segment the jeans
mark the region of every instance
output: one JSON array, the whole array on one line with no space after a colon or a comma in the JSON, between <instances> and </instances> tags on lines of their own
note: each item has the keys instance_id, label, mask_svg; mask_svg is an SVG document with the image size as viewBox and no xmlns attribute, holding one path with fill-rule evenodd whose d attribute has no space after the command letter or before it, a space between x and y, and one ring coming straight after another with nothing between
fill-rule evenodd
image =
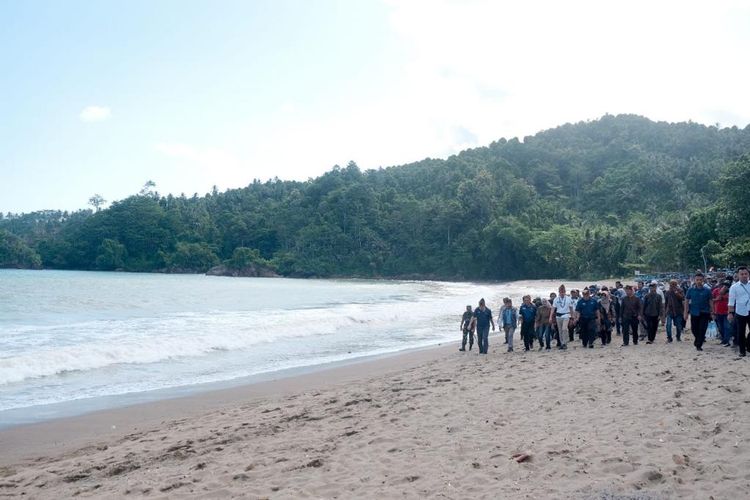
<instances>
[{"instance_id":1,"label":"jeans","mask_svg":"<svg viewBox=\"0 0 750 500\"><path fill-rule=\"evenodd\" d=\"M509 349L513 349L513 339L515 331L515 327L508 325L504 325L503 327L505 334L506 341Z\"/></svg>"},{"instance_id":2,"label":"jeans","mask_svg":"<svg viewBox=\"0 0 750 500\"><path fill-rule=\"evenodd\" d=\"M521 334L524 344L525 349L529 349L533 347L534 333L534 321L533 320L529 321L523 321L521 327Z\"/></svg>"},{"instance_id":3,"label":"jeans","mask_svg":"<svg viewBox=\"0 0 750 500\"><path fill-rule=\"evenodd\" d=\"M471 350L473 346L474 342L474 332L473 330L468 328L464 328L463 330L462 349L465 349L467 343L467 339L468 337L469 345L469 350Z\"/></svg>"},{"instance_id":4,"label":"jeans","mask_svg":"<svg viewBox=\"0 0 750 500\"><path fill-rule=\"evenodd\" d=\"M691 325L691 329L695 339L694 344L697 349L702 350L702 346L705 341L705 337L708 326L711 319L710 313L704 312L696 316L690 314Z\"/></svg>"},{"instance_id":5,"label":"jeans","mask_svg":"<svg viewBox=\"0 0 750 500\"><path fill-rule=\"evenodd\" d=\"M558 336L559 341L562 347L565 348L567 339L565 333L568 331L569 319L568 317L562 318L564 317L556 317L556 321L559 333Z\"/></svg>"},{"instance_id":6,"label":"jeans","mask_svg":"<svg viewBox=\"0 0 750 500\"><path fill-rule=\"evenodd\" d=\"M647 327L648 341L653 342L655 338L658 327L659 321L659 316L645 316L646 323Z\"/></svg>"},{"instance_id":7,"label":"jeans","mask_svg":"<svg viewBox=\"0 0 750 500\"><path fill-rule=\"evenodd\" d=\"M489 325L482 327L477 326L477 340L480 354L487 354L488 348Z\"/></svg>"},{"instance_id":8,"label":"jeans","mask_svg":"<svg viewBox=\"0 0 750 500\"><path fill-rule=\"evenodd\" d=\"M617 335L621 335L622 319L622 310L621 306L619 302L615 302L615 323L617 334Z\"/></svg>"},{"instance_id":9,"label":"jeans","mask_svg":"<svg viewBox=\"0 0 750 500\"><path fill-rule=\"evenodd\" d=\"M632 318L623 318L622 323L623 331L622 329L623 341L623 345L629 345L629 338L632 333L633 344L636 345L638 344L638 331L639 321L637 317Z\"/></svg>"},{"instance_id":10,"label":"jeans","mask_svg":"<svg viewBox=\"0 0 750 500\"><path fill-rule=\"evenodd\" d=\"M715 321L723 344L727 344L731 342L732 338L732 333L731 326L729 323L727 314L715 314Z\"/></svg>"},{"instance_id":11,"label":"jeans","mask_svg":"<svg viewBox=\"0 0 750 500\"><path fill-rule=\"evenodd\" d=\"M536 330L538 340L541 346L546 344L548 350L551 346L552 329L550 324L544 324L539 326Z\"/></svg>"},{"instance_id":12,"label":"jeans","mask_svg":"<svg viewBox=\"0 0 750 500\"><path fill-rule=\"evenodd\" d=\"M683 317L679 313L674 315L666 315L666 332L668 340L672 340L672 328L673 322L676 329L676 336L677 340L681 339L682 332L684 327L683 322Z\"/></svg>"},{"instance_id":13,"label":"jeans","mask_svg":"<svg viewBox=\"0 0 750 500\"><path fill-rule=\"evenodd\" d=\"M593 346L593 342L597 335L596 328L596 318L585 318L581 317L579 321L581 332L580 333L584 347Z\"/></svg>"}]
</instances>

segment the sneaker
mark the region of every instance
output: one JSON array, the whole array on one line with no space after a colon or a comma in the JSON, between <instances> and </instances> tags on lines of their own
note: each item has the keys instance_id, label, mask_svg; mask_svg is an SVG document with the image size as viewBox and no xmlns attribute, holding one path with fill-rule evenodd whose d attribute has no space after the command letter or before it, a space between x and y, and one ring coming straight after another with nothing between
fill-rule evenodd
<instances>
[{"instance_id":1,"label":"sneaker","mask_svg":"<svg viewBox=\"0 0 750 500\"><path fill-rule=\"evenodd\" d=\"M629 344L622 344L621 347L625 347L629 346Z\"/></svg>"},{"instance_id":2,"label":"sneaker","mask_svg":"<svg viewBox=\"0 0 750 500\"><path fill-rule=\"evenodd\" d=\"M546 346L545 350L551 350L551 347L550 346Z\"/></svg>"},{"instance_id":3,"label":"sneaker","mask_svg":"<svg viewBox=\"0 0 750 500\"><path fill-rule=\"evenodd\" d=\"M650 341L646 341L646 344L651 344L654 342Z\"/></svg>"},{"instance_id":4,"label":"sneaker","mask_svg":"<svg viewBox=\"0 0 750 500\"><path fill-rule=\"evenodd\" d=\"M673 339L672 338L668 338L667 341L667 343L672 343L673 341Z\"/></svg>"},{"instance_id":5,"label":"sneaker","mask_svg":"<svg viewBox=\"0 0 750 500\"><path fill-rule=\"evenodd\" d=\"M459 351L466 351L466 349L464 348L459 348Z\"/></svg>"},{"instance_id":6,"label":"sneaker","mask_svg":"<svg viewBox=\"0 0 750 500\"><path fill-rule=\"evenodd\" d=\"M524 351L526 352L530 350L529 347L525 347Z\"/></svg>"},{"instance_id":7,"label":"sneaker","mask_svg":"<svg viewBox=\"0 0 750 500\"><path fill-rule=\"evenodd\" d=\"M679 337L677 337L676 340L677 342L681 342L683 340Z\"/></svg>"},{"instance_id":8,"label":"sneaker","mask_svg":"<svg viewBox=\"0 0 750 500\"><path fill-rule=\"evenodd\" d=\"M508 352L513 352L513 348L511 347L509 347L507 351Z\"/></svg>"},{"instance_id":9,"label":"sneaker","mask_svg":"<svg viewBox=\"0 0 750 500\"><path fill-rule=\"evenodd\" d=\"M588 347L593 349L594 347L593 343L592 345L591 343Z\"/></svg>"},{"instance_id":10,"label":"sneaker","mask_svg":"<svg viewBox=\"0 0 750 500\"><path fill-rule=\"evenodd\" d=\"M702 347L696 347L697 351L703 351Z\"/></svg>"}]
</instances>

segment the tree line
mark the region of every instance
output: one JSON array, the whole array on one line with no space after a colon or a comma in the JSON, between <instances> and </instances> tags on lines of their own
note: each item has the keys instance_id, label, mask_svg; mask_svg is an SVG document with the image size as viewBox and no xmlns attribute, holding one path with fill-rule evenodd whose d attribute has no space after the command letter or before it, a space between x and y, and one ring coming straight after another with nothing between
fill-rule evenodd
<instances>
[{"instance_id":1,"label":"tree line","mask_svg":"<svg viewBox=\"0 0 750 500\"><path fill-rule=\"evenodd\" d=\"M243 188L186 197L159 194L149 182L142 191L100 210L103 200L96 194L96 210L53 211L0 215L0 267L175 272L204 272L217 263L236 267L263 265L289 277L387 277L448 279L579 278L628 275L634 271L683 270L703 266L703 257L718 267L750 262L750 233L743 227L750 214L745 195L750 175L750 128L707 126L690 122L670 124L632 115L606 115L598 120L565 125L523 138L504 139L442 159L427 159L411 164L363 171L353 162L307 181L257 180Z\"/></svg>"}]
</instances>

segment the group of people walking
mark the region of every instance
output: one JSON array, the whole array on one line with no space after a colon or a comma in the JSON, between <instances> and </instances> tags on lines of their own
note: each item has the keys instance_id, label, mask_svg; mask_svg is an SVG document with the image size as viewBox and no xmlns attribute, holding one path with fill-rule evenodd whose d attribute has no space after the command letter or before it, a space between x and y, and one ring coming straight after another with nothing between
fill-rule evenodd
<instances>
[{"instance_id":1,"label":"group of people walking","mask_svg":"<svg viewBox=\"0 0 750 500\"><path fill-rule=\"evenodd\" d=\"M682 283L672 279L665 285L654 280L647 284L641 281L634 286L616 282L613 288L593 286L579 290L574 289L568 294L565 285L560 285L557 293L551 293L548 299L526 295L517 309L510 298L504 298L497 317L498 328L502 328L507 352L513 352L515 331L519 328L525 351L533 350L536 341L540 350L550 350L554 341L558 349L563 350L578 336L584 347L593 348L597 338L603 347L611 343L613 331L622 338L622 346L637 345L643 339L647 345L655 342L659 325L664 324L667 342L681 341L688 321L696 349L702 352L710 322L715 321L722 345L739 348L739 356L745 357L750 339L746 334L750 319L750 273L746 266L739 266L731 279L709 285L702 272L696 272L690 282ZM494 331L496 327L492 312L482 298L475 310L468 304L461 320L462 340L460 351L472 350L475 331L480 355L488 353L490 327Z\"/></svg>"}]
</instances>

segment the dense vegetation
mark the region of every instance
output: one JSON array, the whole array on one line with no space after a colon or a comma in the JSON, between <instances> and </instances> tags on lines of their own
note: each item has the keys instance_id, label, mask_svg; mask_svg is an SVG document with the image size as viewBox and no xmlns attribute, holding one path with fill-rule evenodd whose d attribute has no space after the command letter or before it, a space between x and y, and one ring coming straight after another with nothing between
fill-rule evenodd
<instances>
[{"instance_id":1,"label":"dense vegetation","mask_svg":"<svg viewBox=\"0 0 750 500\"><path fill-rule=\"evenodd\" d=\"M444 160L428 159L412 164L362 172L354 163L305 182L273 180L202 197L160 196L149 184L139 193L99 210L102 200L94 198L96 209L72 213L52 211L0 216L0 267L185 272L202 272L214 265L269 265L285 276L358 276L493 279L629 275L633 270L675 270L702 267L702 250L710 264L725 265L750 261L750 233L744 223L750 219L750 204L745 196L750 177L750 128L720 128L691 123L667 124L632 115L606 116L596 121L564 125L523 139L498 140L488 146L468 150Z\"/></svg>"}]
</instances>

